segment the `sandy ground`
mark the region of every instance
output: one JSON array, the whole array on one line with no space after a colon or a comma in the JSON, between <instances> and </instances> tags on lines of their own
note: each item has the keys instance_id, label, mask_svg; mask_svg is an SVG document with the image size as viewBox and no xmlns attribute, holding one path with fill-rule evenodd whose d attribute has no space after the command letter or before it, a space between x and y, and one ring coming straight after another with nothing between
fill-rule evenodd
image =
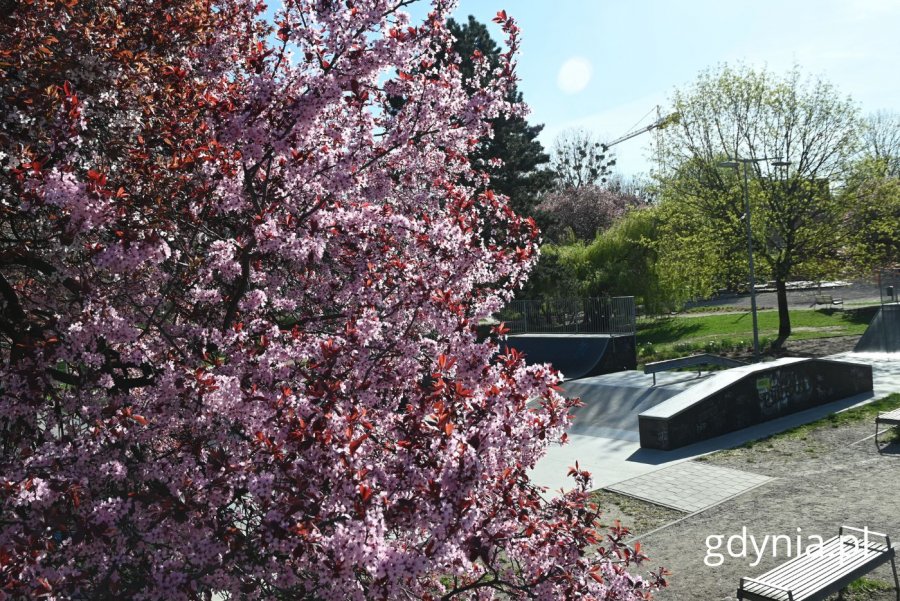
<instances>
[{"instance_id":1,"label":"sandy ground","mask_svg":"<svg viewBox=\"0 0 900 601\"><path fill-rule=\"evenodd\" d=\"M714 554L725 549L709 551L718 541L707 537L741 535L744 527L761 545L765 535L787 535L793 540L794 554L798 534L803 548L816 541L809 538L815 534L826 539L835 535L842 524L889 533L900 539L900 444L893 443L879 455L872 440L873 424L868 419L858 424L818 428L802 438L790 438L761 443L749 449L736 449L709 456L706 460L713 464L776 477L776 481L641 538L645 551L653 560L652 565L664 565L672 572L671 586L659 594L659 600L734 599L741 576L757 576L784 561L787 550L782 542L780 558L773 557L770 546L756 566L757 555L751 546L746 557L732 557L725 551L721 566L710 567L719 561ZM855 597L880 601L897 598L892 585L890 589ZM893 584L889 568L883 566L869 575L871 579ZM737 556L741 551L741 540L735 539L733 549Z\"/></svg>"},{"instance_id":2,"label":"sandy ground","mask_svg":"<svg viewBox=\"0 0 900 601\"><path fill-rule=\"evenodd\" d=\"M836 428L826 424L801 436L780 437L744 448L730 449L700 459L708 463L774 477L775 481L692 516L604 491L598 497L608 523L617 518L639 535L644 550L651 558L650 569L662 565L671 571L670 586L656 596L660 601L734 600L741 576L755 577L783 562L788 554L783 538L775 558L770 543L759 558L750 543L751 534L761 546L766 536L785 535L792 539L792 556L797 554L797 536L803 549L816 542L815 535L826 539L836 535L841 524L887 533L900 543L900 443L895 442L879 453L871 437L875 430L872 419ZM852 350L858 336L788 342L779 356L824 356ZM844 597L849 601L892 601L897 599L889 564L870 573L865 583L876 590L851 592ZM739 536L733 542L734 555L740 555L743 529L747 528L747 557L731 557L725 547L730 536ZM721 549L709 549L717 544L719 535L723 537ZM718 562L717 553L722 553L722 565L710 566Z\"/></svg>"},{"instance_id":3,"label":"sandy ground","mask_svg":"<svg viewBox=\"0 0 900 601\"><path fill-rule=\"evenodd\" d=\"M601 490L592 492L592 500L602 508L601 522L605 525L612 525L617 520L634 534L645 533L686 516L686 514L680 511L651 503L635 498L605 490Z\"/></svg>"},{"instance_id":4,"label":"sandy ground","mask_svg":"<svg viewBox=\"0 0 900 601\"><path fill-rule=\"evenodd\" d=\"M852 351L861 336L843 336L839 337L791 341L789 338L785 343L781 356L808 357L822 357L839 353Z\"/></svg>"}]
</instances>

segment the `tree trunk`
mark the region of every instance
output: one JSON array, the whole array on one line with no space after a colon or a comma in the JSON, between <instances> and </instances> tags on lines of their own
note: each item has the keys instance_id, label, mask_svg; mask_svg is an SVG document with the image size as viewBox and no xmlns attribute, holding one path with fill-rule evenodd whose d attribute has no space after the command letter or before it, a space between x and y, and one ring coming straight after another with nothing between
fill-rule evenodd
<instances>
[{"instance_id":1,"label":"tree trunk","mask_svg":"<svg viewBox=\"0 0 900 601\"><path fill-rule=\"evenodd\" d=\"M783 278L776 278L776 290L778 306L779 320L779 330L777 340L772 344L776 348L780 348L786 340L791 335L791 326L786 288L786 284Z\"/></svg>"}]
</instances>

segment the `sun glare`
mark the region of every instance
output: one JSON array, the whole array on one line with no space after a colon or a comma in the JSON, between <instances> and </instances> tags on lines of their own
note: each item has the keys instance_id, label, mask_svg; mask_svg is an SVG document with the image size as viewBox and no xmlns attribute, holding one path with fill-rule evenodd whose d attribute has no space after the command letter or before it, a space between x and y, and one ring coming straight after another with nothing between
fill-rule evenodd
<instances>
[{"instance_id":1,"label":"sun glare","mask_svg":"<svg viewBox=\"0 0 900 601\"><path fill-rule=\"evenodd\" d=\"M567 94L575 94L585 89L590 81L592 73L592 67L590 62L585 58L576 56L568 59L563 63L559 70L557 78L557 83L560 90Z\"/></svg>"}]
</instances>

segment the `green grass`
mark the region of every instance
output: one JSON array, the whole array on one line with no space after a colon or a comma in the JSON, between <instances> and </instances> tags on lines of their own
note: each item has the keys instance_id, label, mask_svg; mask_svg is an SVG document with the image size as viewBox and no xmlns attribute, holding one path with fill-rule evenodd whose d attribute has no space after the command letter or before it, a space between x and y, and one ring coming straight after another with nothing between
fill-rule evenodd
<instances>
[{"instance_id":1,"label":"green grass","mask_svg":"<svg viewBox=\"0 0 900 601\"><path fill-rule=\"evenodd\" d=\"M698 353L725 354L739 352L750 352L752 348L752 335L742 338L713 337L702 339L688 339L684 341L666 345L638 344L638 362L642 365L647 362L664 360ZM760 348L766 348L774 342L775 337L764 336L760 338ZM714 366L706 366L706 370L713 370Z\"/></svg>"},{"instance_id":2,"label":"green grass","mask_svg":"<svg viewBox=\"0 0 900 601\"><path fill-rule=\"evenodd\" d=\"M752 319L749 311L743 313L669 317L638 323L637 342L659 344L681 341L686 338L699 339L717 336L735 337L752 335ZM868 325L869 318L850 311L821 311L799 310L790 312L792 328L796 330L802 328L828 328L829 333L837 331L843 333L837 335L851 335L863 333ZM760 334L778 334L778 311L761 311L757 313ZM801 330L794 333L798 338L805 334L815 333Z\"/></svg>"},{"instance_id":3,"label":"green grass","mask_svg":"<svg viewBox=\"0 0 900 601\"><path fill-rule=\"evenodd\" d=\"M693 316L688 315L640 320L637 326L636 340L640 357L659 359L661 353L667 354L672 351L717 352L740 349L752 344L752 319L750 311L740 313ZM861 335L869 325L870 317L867 312L858 311L808 310L791 311L792 339L797 340L825 337ZM776 338L778 330L778 311L758 311L759 337L769 343Z\"/></svg>"},{"instance_id":4,"label":"green grass","mask_svg":"<svg viewBox=\"0 0 900 601\"><path fill-rule=\"evenodd\" d=\"M894 589L894 584L866 577L862 577L850 583L847 587L848 597L847 601L860 601L872 598L872 595Z\"/></svg>"}]
</instances>

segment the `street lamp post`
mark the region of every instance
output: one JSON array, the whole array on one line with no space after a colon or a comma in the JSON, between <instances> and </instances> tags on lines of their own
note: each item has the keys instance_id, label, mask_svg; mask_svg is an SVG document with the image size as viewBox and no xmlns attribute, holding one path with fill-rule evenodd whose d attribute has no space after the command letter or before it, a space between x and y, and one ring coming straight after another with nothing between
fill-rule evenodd
<instances>
[{"instance_id":1,"label":"street lamp post","mask_svg":"<svg viewBox=\"0 0 900 601\"><path fill-rule=\"evenodd\" d=\"M751 223L751 217L748 190L748 164L770 161L772 166L785 167L791 163L782 161L780 157L761 157L763 158L747 159L735 158L719 163L719 167L724 167L737 169L743 164L743 192L745 228L747 241L749 270L749 280L753 336L753 352L754 362L758 362L760 357L756 294L756 290Z\"/></svg>"}]
</instances>

